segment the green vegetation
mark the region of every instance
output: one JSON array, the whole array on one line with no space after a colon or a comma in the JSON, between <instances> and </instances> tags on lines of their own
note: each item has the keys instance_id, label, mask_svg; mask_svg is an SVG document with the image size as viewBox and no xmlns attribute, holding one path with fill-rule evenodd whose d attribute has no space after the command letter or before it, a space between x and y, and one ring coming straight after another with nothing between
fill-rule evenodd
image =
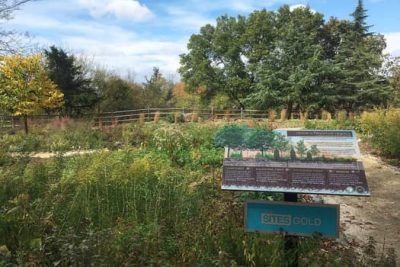
<instances>
[{"instance_id":1,"label":"green vegetation","mask_svg":"<svg viewBox=\"0 0 400 267\"><path fill-rule=\"evenodd\" d=\"M215 98L223 96L228 97L232 106L238 108L275 109L280 110L285 109L287 118L291 117L292 111L296 110L305 117L318 115L322 109L332 112L342 108L348 111L356 111L378 106L386 107L390 103L394 103L396 97L394 93L397 87L398 63L394 60L389 73L382 75L383 69L385 41L382 35L370 32L366 22L367 16L362 1L359 1L350 21L332 18L325 22L322 14L312 11L309 7L292 9L286 4L276 11L257 10L246 16L230 17L226 15L217 18L215 26L208 24L201 28L199 33L191 36L188 45L188 53L181 56L181 67L179 71L190 92L199 92L198 88L202 87L200 94L204 103L212 103Z\"/></svg>"},{"instance_id":2,"label":"green vegetation","mask_svg":"<svg viewBox=\"0 0 400 267\"><path fill-rule=\"evenodd\" d=\"M27 157L12 157L0 152L0 265L12 266L17 265L42 266L50 265L67 266L75 265L116 266L124 265L135 266L153 265L177 266L282 266L292 259L283 255L283 235L274 235L247 233L243 230L243 201L247 199L282 199L280 194L222 192L219 187L224 149L215 149L213 139L220 127L212 124L150 124L143 125L131 125L115 128L113 133L102 133L112 137L109 142L120 142L122 147L117 150L105 151L79 156L65 157L61 154L54 158L45 160L31 159ZM361 260L350 246L338 248L337 243L316 238L301 238L299 248L300 260L303 265L322 265L334 262L338 266L361 266ZM70 128L70 132L83 132L82 125ZM329 249L321 251L319 246L328 244ZM1 145L5 147L4 142L9 138L1 138ZM88 137L97 140L92 134Z\"/></svg>"},{"instance_id":3,"label":"green vegetation","mask_svg":"<svg viewBox=\"0 0 400 267\"><path fill-rule=\"evenodd\" d=\"M361 116L360 123L360 130L367 141L371 145L385 156L393 158L400 159L400 109L389 109L387 110L379 110L372 112L366 112Z\"/></svg>"}]
</instances>

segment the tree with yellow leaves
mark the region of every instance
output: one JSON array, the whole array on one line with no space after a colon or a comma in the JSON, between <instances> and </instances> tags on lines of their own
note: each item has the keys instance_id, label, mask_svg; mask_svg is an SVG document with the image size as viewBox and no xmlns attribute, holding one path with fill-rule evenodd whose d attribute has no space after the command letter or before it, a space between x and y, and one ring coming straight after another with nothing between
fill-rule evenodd
<instances>
[{"instance_id":1,"label":"tree with yellow leaves","mask_svg":"<svg viewBox=\"0 0 400 267\"><path fill-rule=\"evenodd\" d=\"M42 56L38 54L29 56L18 55L6 56L0 58L0 109L8 111L14 116L22 116L24 119L25 132L28 133L28 128L27 119L28 115L32 115L40 113L44 109L55 108L63 105L63 94L58 90L56 86L48 77L42 63Z\"/></svg>"}]
</instances>

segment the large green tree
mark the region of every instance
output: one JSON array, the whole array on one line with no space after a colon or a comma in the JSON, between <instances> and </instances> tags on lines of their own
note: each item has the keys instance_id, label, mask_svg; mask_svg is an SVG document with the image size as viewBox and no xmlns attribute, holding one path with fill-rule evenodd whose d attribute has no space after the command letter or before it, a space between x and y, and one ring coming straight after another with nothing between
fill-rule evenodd
<instances>
[{"instance_id":1,"label":"large green tree","mask_svg":"<svg viewBox=\"0 0 400 267\"><path fill-rule=\"evenodd\" d=\"M197 92L200 85L204 88L200 93L203 100L209 101L216 97L227 96L234 107L259 108L257 109L286 108L288 118L292 111L317 113L322 109L333 111L340 108L354 111L388 104L393 92L387 80L381 73L383 58L382 53L386 43L381 35L369 32L369 27L366 22L367 16L361 0L355 10L352 14L353 20L339 20L332 17L326 24L322 14L313 11L308 7L292 9L286 5L275 12L265 10L255 11L247 17L240 16L236 18L225 16L219 17L215 26L207 25L201 28L199 34L193 34L188 44L188 53L181 56L181 67L179 71L189 90Z\"/></svg>"},{"instance_id":2,"label":"large green tree","mask_svg":"<svg viewBox=\"0 0 400 267\"><path fill-rule=\"evenodd\" d=\"M282 107L287 109L287 115L289 118L294 107L303 112L320 104L320 96L327 89L331 89L330 83L324 84L326 76L332 74L333 69L331 63L323 57L323 49L320 42L320 32L324 22L321 14L312 12L309 8L296 8L292 12L288 6L283 6L277 11L275 22L277 32L274 39L269 47L270 52L264 59L259 62L254 87L254 92L248 96L248 101L258 108Z\"/></svg>"},{"instance_id":3,"label":"large green tree","mask_svg":"<svg viewBox=\"0 0 400 267\"><path fill-rule=\"evenodd\" d=\"M63 49L52 46L49 49L44 51L46 62L46 66L49 78L54 82L63 93L65 102L64 109L65 115L72 116L78 116L93 109L98 100L98 95L93 86L90 78L85 75L82 65L79 64L74 55L68 55Z\"/></svg>"},{"instance_id":4,"label":"large green tree","mask_svg":"<svg viewBox=\"0 0 400 267\"><path fill-rule=\"evenodd\" d=\"M389 102L393 94L393 89L389 86L389 82L384 76L380 74L380 70L384 61L383 52L386 45L383 36L381 35L368 32L369 27L366 22L367 15L363 6L363 2L359 0L358 4L354 12L352 13L353 19L343 30L340 37L341 41L337 48L337 52L334 58L335 63L339 68L338 76L342 77L336 85L336 89L338 97L336 108L340 108L348 110L356 110L378 106L386 106Z\"/></svg>"},{"instance_id":5,"label":"large green tree","mask_svg":"<svg viewBox=\"0 0 400 267\"><path fill-rule=\"evenodd\" d=\"M244 38L244 34L246 27L246 19L241 16L235 17L222 16L217 19L216 26L208 25L201 28L199 34L192 35L188 44L189 53L181 55L181 67L179 71L187 86L188 90L193 92L200 87L204 88L201 93L202 100L207 103L218 94L222 93L228 96L232 103L232 106L244 108L243 100L250 91L251 83L251 75L247 68L247 59L245 55Z\"/></svg>"}]
</instances>

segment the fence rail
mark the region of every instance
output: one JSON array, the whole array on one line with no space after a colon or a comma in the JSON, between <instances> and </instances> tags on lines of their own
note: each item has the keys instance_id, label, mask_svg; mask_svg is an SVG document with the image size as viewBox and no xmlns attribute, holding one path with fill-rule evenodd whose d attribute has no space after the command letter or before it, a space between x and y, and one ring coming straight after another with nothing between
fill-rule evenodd
<instances>
[{"instance_id":1,"label":"fence rail","mask_svg":"<svg viewBox=\"0 0 400 267\"><path fill-rule=\"evenodd\" d=\"M90 121L93 126L99 127L139 121L149 122L150 121L161 120L185 122L201 119L206 120L231 119L233 120L240 119L259 119L268 118L269 114L267 110L233 109L228 110L212 109L199 109L177 108L145 108L147 109L126 110L93 114L85 114L81 116L79 120ZM23 119L20 117L14 117L6 115L0 115L0 128L6 129L19 128L23 128ZM37 124L48 123L61 118L59 115L37 115L28 117L29 123ZM293 118L299 118L299 114L293 112Z\"/></svg>"}]
</instances>

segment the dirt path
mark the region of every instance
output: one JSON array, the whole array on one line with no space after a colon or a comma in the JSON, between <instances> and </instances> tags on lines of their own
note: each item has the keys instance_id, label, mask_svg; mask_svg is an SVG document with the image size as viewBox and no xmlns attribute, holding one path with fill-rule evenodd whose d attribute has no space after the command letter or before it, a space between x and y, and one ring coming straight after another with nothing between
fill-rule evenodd
<instances>
[{"instance_id":1,"label":"dirt path","mask_svg":"<svg viewBox=\"0 0 400 267\"><path fill-rule=\"evenodd\" d=\"M384 244L386 248L391 247L395 249L397 257L397 262L400 263L400 170L393 167L389 166L374 156L367 155L362 158L366 171L371 197L354 197L324 196L323 198L325 203L340 204L341 228L347 236L363 243L371 236L376 240L379 248Z\"/></svg>"}]
</instances>

